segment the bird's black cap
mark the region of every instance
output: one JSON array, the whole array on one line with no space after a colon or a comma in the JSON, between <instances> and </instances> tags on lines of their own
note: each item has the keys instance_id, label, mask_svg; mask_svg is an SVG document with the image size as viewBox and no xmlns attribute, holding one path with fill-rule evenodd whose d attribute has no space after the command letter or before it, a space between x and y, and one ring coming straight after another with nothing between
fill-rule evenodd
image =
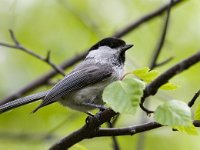
<instances>
[{"instance_id":1,"label":"bird's black cap","mask_svg":"<svg viewBox=\"0 0 200 150\"><path fill-rule=\"evenodd\" d=\"M94 45L89 49L89 51L98 49L100 46L107 46L111 48L116 48L121 46L125 46L126 44L124 41L118 38L110 37L106 38L105 38L100 41Z\"/></svg>"}]
</instances>

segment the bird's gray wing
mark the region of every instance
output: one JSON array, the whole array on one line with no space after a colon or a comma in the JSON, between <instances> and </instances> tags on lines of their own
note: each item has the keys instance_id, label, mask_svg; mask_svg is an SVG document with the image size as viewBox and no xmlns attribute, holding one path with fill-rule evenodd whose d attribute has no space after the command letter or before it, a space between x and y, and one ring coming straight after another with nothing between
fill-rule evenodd
<instances>
[{"instance_id":1,"label":"bird's gray wing","mask_svg":"<svg viewBox=\"0 0 200 150\"><path fill-rule=\"evenodd\" d=\"M105 66L107 67L100 65L92 65L94 66L89 66L85 67L82 69L76 69L69 74L62 80L55 85L46 96L43 100L42 103L32 112L35 112L40 108L47 105L52 103L56 101L63 96L64 96L71 93L72 92L80 89L89 85L97 83L111 76L112 72L112 68L109 66Z\"/></svg>"}]
</instances>

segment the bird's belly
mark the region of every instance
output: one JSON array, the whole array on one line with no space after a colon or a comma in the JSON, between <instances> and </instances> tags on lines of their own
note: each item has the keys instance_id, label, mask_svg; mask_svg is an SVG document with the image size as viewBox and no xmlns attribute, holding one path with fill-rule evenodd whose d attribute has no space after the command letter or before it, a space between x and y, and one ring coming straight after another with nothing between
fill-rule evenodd
<instances>
[{"instance_id":1,"label":"bird's belly","mask_svg":"<svg viewBox=\"0 0 200 150\"><path fill-rule=\"evenodd\" d=\"M64 97L60 100L60 102L62 105L67 106L71 108L76 110L85 112L89 110L94 109L94 107L87 106L83 105L83 103L85 104L89 103L90 104L94 104L101 105L103 104L102 95L104 89L108 84L105 82L100 82L102 83L94 84L96 85L86 87L70 94Z\"/></svg>"},{"instance_id":2,"label":"bird's belly","mask_svg":"<svg viewBox=\"0 0 200 150\"><path fill-rule=\"evenodd\" d=\"M77 91L73 92L70 94L65 96L60 100L59 101L62 105L70 107L72 109L78 110L79 111L86 112L92 109L94 109L94 107L82 105L85 103L101 105L104 103L102 99L102 94L105 87L114 81L121 79L121 78L123 75L123 69L121 68L112 68L115 70L112 75L112 76L103 81L102 81L91 86L88 86Z\"/></svg>"}]
</instances>

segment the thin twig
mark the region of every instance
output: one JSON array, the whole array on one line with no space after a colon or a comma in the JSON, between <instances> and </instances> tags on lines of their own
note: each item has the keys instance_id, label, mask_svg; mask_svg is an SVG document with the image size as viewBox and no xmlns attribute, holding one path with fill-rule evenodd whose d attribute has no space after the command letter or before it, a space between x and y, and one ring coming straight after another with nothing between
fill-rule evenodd
<instances>
[{"instance_id":1,"label":"thin twig","mask_svg":"<svg viewBox=\"0 0 200 150\"><path fill-rule=\"evenodd\" d=\"M112 136L113 146L113 150L120 150L119 144L116 137L114 136ZM108 121L108 126L109 128L113 128L113 123L109 122Z\"/></svg>"},{"instance_id":2,"label":"thin twig","mask_svg":"<svg viewBox=\"0 0 200 150\"><path fill-rule=\"evenodd\" d=\"M151 123L146 123L141 125L129 127L127 128L117 128L99 129L99 130L94 137L109 136L114 136L112 135L116 136L131 135L135 135L135 134L147 131L161 127L162 127L162 125L156 122L149 122ZM198 120L194 120L193 123L195 127L200 127L200 121Z\"/></svg>"},{"instance_id":3,"label":"thin twig","mask_svg":"<svg viewBox=\"0 0 200 150\"><path fill-rule=\"evenodd\" d=\"M131 29L135 29L137 28L144 23L151 20L151 19L161 15L161 14L167 10L170 4L167 4L163 6L156 10L151 12L144 16L140 18L136 21L128 25L124 29L120 30L113 35L115 37L121 37L125 35L126 34L130 33L133 30ZM184 2L184 0L174 0L172 5L170 6L174 6L181 3L182 2Z\"/></svg>"},{"instance_id":4,"label":"thin twig","mask_svg":"<svg viewBox=\"0 0 200 150\"><path fill-rule=\"evenodd\" d=\"M157 67L157 61L162 49L164 45L164 41L165 41L168 28L170 16L170 12L172 4L173 4L173 0L171 0L171 1L167 8L165 23L164 24L162 33L158 44L157 47L154 52L152 58L153 58L150 64L150 69L152 69L156 67ZM169 59L168 60L169 62Z\"/></svg>"},{"instance_id":5,"label":"thin twig","mask_svg":"<svg viewBox=\"0 0 200 150\"><path fill-rule=\"evenodd\" d=\"M164 65L171 61L174 57L172 56L163 61L158 63L159 62L157 62L155 67L159 67Z\"/></svg>"},{"instance_id":6,"label":"thin twig","mask_svg":"<svg viewBox=\"0 0 200 150\"><path fill-rule=\"evenodd\" d=\"M33 81L21 89L10 95L0 101L0 105L8 102L20 97L20 96L29 92L45 84L53 77L57 74L57 72L53 70L43 75L37 79ZM115 37L121 37L132 31L136 29L141 25L146 22L151 20L160 15L167 10L167 8L169 4L167 4L154 11L149 13L138 20L125 27L118 32L112 35ZM64 62L59 66L60 68L65 69L72 66L73 65L81 60L87 55L87 51L86 51L82 53L78 55L77 55L71 59ZM182 2L184 1L182 0L177 0L173 3L173 7Z\"/></svg>"},{"instance_id":7,"label":"thin twig","mask_svg":"<svg viewBox=\"0 0 200 150\"><path fill-rule=\"evenodd\" d=\"M50 51L48 51L46 58L41 56L37 54L31 50L25 47L21 44L20 43L17 39L13 31L11 29L9 30L10 36L11 38L14 43L15 44L11 44L5 43L0 42L0 45L6 47L15 49L23 51L28 54L46 63L52 67L55 71L63 75L64 77L65 75L65 74L63 70L59 67L54 64L50 59Z\"/></svg>"},{"instance_id":8,"label":"thin twig","mask_svg":"<svg viewBox=\"0 0 200 150\"><path fill-rule=\"evenodd\" d=\"M196 100L200 95L200 90L198 90L190 101L189 100L188 106L191 107L193 106Z\"/></svg>"}]
</instances>

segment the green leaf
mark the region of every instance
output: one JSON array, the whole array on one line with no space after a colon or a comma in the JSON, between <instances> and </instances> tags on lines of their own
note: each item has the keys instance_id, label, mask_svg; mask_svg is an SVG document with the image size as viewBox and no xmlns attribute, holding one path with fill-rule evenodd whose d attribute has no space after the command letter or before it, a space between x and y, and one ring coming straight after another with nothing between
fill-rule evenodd
<instances>
[{"instance_id":1,"label":"green leaf","mask_svg":"<svg viewBox=\"0 0 200 150\"><path fill-rule=\"evenodd\" d=\"M161 73L156 70L151 70L150 72L150 69L146 67L143 68L141 68L133 71L133 74L137 76L139 78L148 83L150 82L157 77L157 76Z\"/></svg>"},{"instance_id":2,"label":"green leaf","mask_svg":"<svg viewBox=\"0 0 200 150\"><path fill-rule=\"evenodd\" d=\"M198 131L196 127L192 124L188 126L174 126L173 128L178 130L179 131L184 132L191 135L198 135Z\"/></svg>"},{"instance_id":3,"label":"green leaf","mask_svg":"<svg viewBox=\"0 0 200 150\"><path fill-rule=\"evenodd\" d=\"M150 69L147 67L143 67L145 68L140 68L133 71L133 74L137 76L138 78L142 79L144 75L148 73Z\"/></svg>"},{"instance_id":4,"label":"green leaf","mask_svg":"<svg viewBox=\"0 0 200 150\"><path fill-rule=\"evenodd\" d=\"M149 83L154 80L154 79L160 75L160 72L156 70L151 70L147 67L142 68L138 69L137 69L133 71L133 74L139 78L147 83ZM178 88L178 86L172 83L169 82L167 83L163 85L162 85L160 89L165 90L174 90Z\"/></svg>"},{"instance_id":5,"label":"green leaf","mask_svg":"<svg viewBox=\"0 0 200 150\"><path fill-rule=\"evenodd\" d=\"M103 99L108 105L110 107L115 111L121 113L130 114L134 114L136 111L139 104L140 99L143 94L143 90L145 86L144 87L144 82L141 81L137 79L128 77L130 78L125 78L124 80L120 81L113 82L113 83L107 86L104 90L103 95Z\"/></svg>"},{"instance_id":6,"label":"green leaf","mask_svg":"<svg viewBox=\"0 0 200 150\"><path fill-rule=\"evenodd\" d=\"M154 70L150 71L144 76L144 82L145 80L148 84L149 83L154 79L160 74L158 71Z\"/></svg>"},{"instance_id":7,"label":"green leaf","mask_svg":"<svg viewBox=\"0 0 200 150\"><path fill-rule=\"evenodd\" d=\"M165 84L160 87L160 89L165 90L174 90L178 88L178 86L172 83L169 82Z\"/></svg>"},{"instance_id":8,"label":"green leaf","mask_svg":"<svg viewBox=\"0 0 200 150\"><path fill-rule=\"evenodd\" d=\"M157 122L163 125L168 125L173 127L176 126L190 126L192 124L191 115L191 110L185 102L180 101L176 100L172 100L167 102L162 105L158 106L154 114L154 117Z\"/></svg>"},{"instance_id":9,"label":"green leaf","mask_svg":"<svg viewBox=\"0 0 200 150\"><path fill-rule=\"evenodd\" d=\"M197 107L197 108L194 114L194 119L196 120L200 120L200 103Z\"/></svg>"}]
</instances>

